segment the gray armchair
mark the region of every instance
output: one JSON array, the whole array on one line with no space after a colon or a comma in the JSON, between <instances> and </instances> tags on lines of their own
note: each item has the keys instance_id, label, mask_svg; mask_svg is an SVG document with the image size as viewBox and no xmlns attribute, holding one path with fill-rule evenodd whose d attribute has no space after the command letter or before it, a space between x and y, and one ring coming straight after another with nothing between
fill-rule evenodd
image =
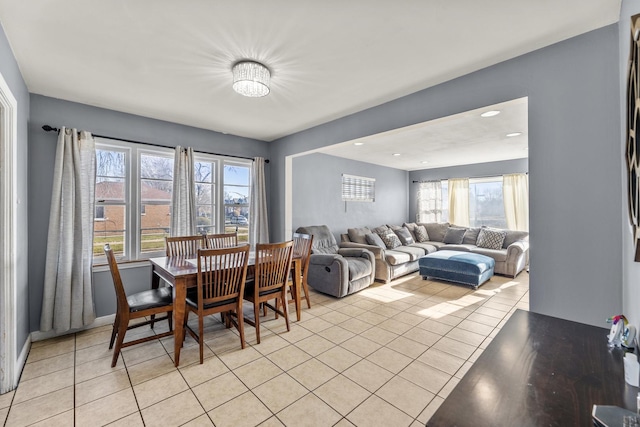
<instances>
[{"instance_id":1,"label":"gray armchair","mask_svg":"<svg viewBox=\"0 0 640 427\"><path fill-rule=\"evenodd\" d=\"M315 289L323 293L338 297L342 297L367 287L374 282L375 274L375 258L373 253L367 249L355 248L339 248L335 238L327 226L315 226L299 227L295 232L309 234L314 236L308 271L308 284Z\"/></svg>"}]
</instances>

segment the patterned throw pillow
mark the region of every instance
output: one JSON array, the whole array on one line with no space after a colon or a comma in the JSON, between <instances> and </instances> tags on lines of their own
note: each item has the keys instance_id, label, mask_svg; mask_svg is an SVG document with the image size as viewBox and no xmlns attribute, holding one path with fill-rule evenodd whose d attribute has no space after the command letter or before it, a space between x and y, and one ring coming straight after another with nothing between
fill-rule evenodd
<instances>
[{"instance_id":1,"label":"patterned throw pillow","mask_svg":"<svg viewBox=\"0 0 640 427\"><path fill-rule=\"evenodd\" d=\"M502 248L503 243L507 233L506 231L487 229L489 228L482 228L479 232L476 245L481 248L492 249L498 250Z\"/></svg>"},{"instance_id":2,"label":"patterned throw pillow","mask_svg":"<svg viewBox=\"0 0 640 427\"><path fill-rule=\"evenodd\" d=\"M429 236L425 227L421 225L420 226L416 226L413 230L416 237L416 241L419 242L425 242L429 241Z\"/></svg>"},{"instance_id":3,"label":"patterned throw pillow","mask_svg":"<svg viewBox=\"0 0 640 427\"><path fill-rule=\"evenodd\" d=\"M397 236L393 231L389 229L379 234L380 237L385 244L388 250L389 249L393 249L402 245L402 244Z\"/></svg>"},{"instance_id":4,"label":"patterned throw pillow","mask_svg":"<svg viewBox=\"0 0 640 427\"><path fill-rule=\"evenodd\" d=\"M401 228L396 230L394 230L394 232L398 237L403 245L406 246L415 243L408 229L404 227Z\"/></svg>"}]
</instances>

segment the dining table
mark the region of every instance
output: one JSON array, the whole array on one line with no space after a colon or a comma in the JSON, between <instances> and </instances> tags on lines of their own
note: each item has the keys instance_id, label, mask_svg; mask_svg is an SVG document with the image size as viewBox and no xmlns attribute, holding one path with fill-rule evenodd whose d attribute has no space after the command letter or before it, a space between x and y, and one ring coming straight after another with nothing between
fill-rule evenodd
<instances>
[{"instance_id":1,"label":"dining table","mask_svg":"<svg viewBox=\"0 0 640 427\"><path fill-rule=\"evenodd\" d=\"M174 343L174 366L179 367L180 353L185 332L184 323L186 312L186 300L187 288L197 286L197 277L198 273L197 262L197 255L155 257L149 259L152 269L152 289L160 286L160 277L174 287L173 300ZM292 260L293 280L293 296L295 301L297 321L300 321L301 317L300 305L302 258L293 256ZM255 267L255 254L252 250L247 262L249 271Z\"/></svg>"}]
</instances>

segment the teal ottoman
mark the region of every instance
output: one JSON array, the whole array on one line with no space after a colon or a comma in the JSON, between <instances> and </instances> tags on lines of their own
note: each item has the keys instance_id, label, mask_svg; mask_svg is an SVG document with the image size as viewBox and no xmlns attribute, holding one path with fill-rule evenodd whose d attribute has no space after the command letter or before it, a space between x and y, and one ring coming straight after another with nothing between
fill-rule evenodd
<instances>
[{"instance_id":1,"label":"teal ottoman","mask_svg":"<svg viewBox=\"0 0 640 427\"><path fill-rule=\"evenodd\" d=\"M419 259L419 268L420 274L425 280L429 277L468 285L472 286L476 288L492 277L494 273L495 259L484 255L467 252L442 250L424 256Z\"/></svg>"}]
</instances>

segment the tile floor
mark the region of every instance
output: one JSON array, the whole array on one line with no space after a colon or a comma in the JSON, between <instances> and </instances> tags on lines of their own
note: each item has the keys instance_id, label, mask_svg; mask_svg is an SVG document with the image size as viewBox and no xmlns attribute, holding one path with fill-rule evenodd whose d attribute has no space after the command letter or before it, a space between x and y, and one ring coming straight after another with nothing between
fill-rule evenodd
<instances>
[{"instance_id":1,"label":"tile floor","mask_svg":"<svg viewBox=\"0 0 640 427\"><path fill-rule=\"evenodd\" d=\"M262 323L262 343L256 344L254 327L246 326L247 348L241 351L236 329L224 329L218 320L209 316L205 333L205 363L198 364L198 344L188 336L182 351L180 368L173 367L173 337L126 348L114 369L110 368L111 353L108 348L111 327L101 327L33 344L18 387L15 391L0 396L0 419L7 426L235 426L423 426L496 334L516 308L528 309L528 273L522 272L515 280L497 275L476 291L467 287L423 280L416 273L384 285L378 283L354 295L337 299L313 292L311 309L304 309L301 322L292 322L291 331L287 333L282 317L276 320L271 313ZM142 327L137 334L151 334L149 329Z\"/></svg>"}]
</instances>

